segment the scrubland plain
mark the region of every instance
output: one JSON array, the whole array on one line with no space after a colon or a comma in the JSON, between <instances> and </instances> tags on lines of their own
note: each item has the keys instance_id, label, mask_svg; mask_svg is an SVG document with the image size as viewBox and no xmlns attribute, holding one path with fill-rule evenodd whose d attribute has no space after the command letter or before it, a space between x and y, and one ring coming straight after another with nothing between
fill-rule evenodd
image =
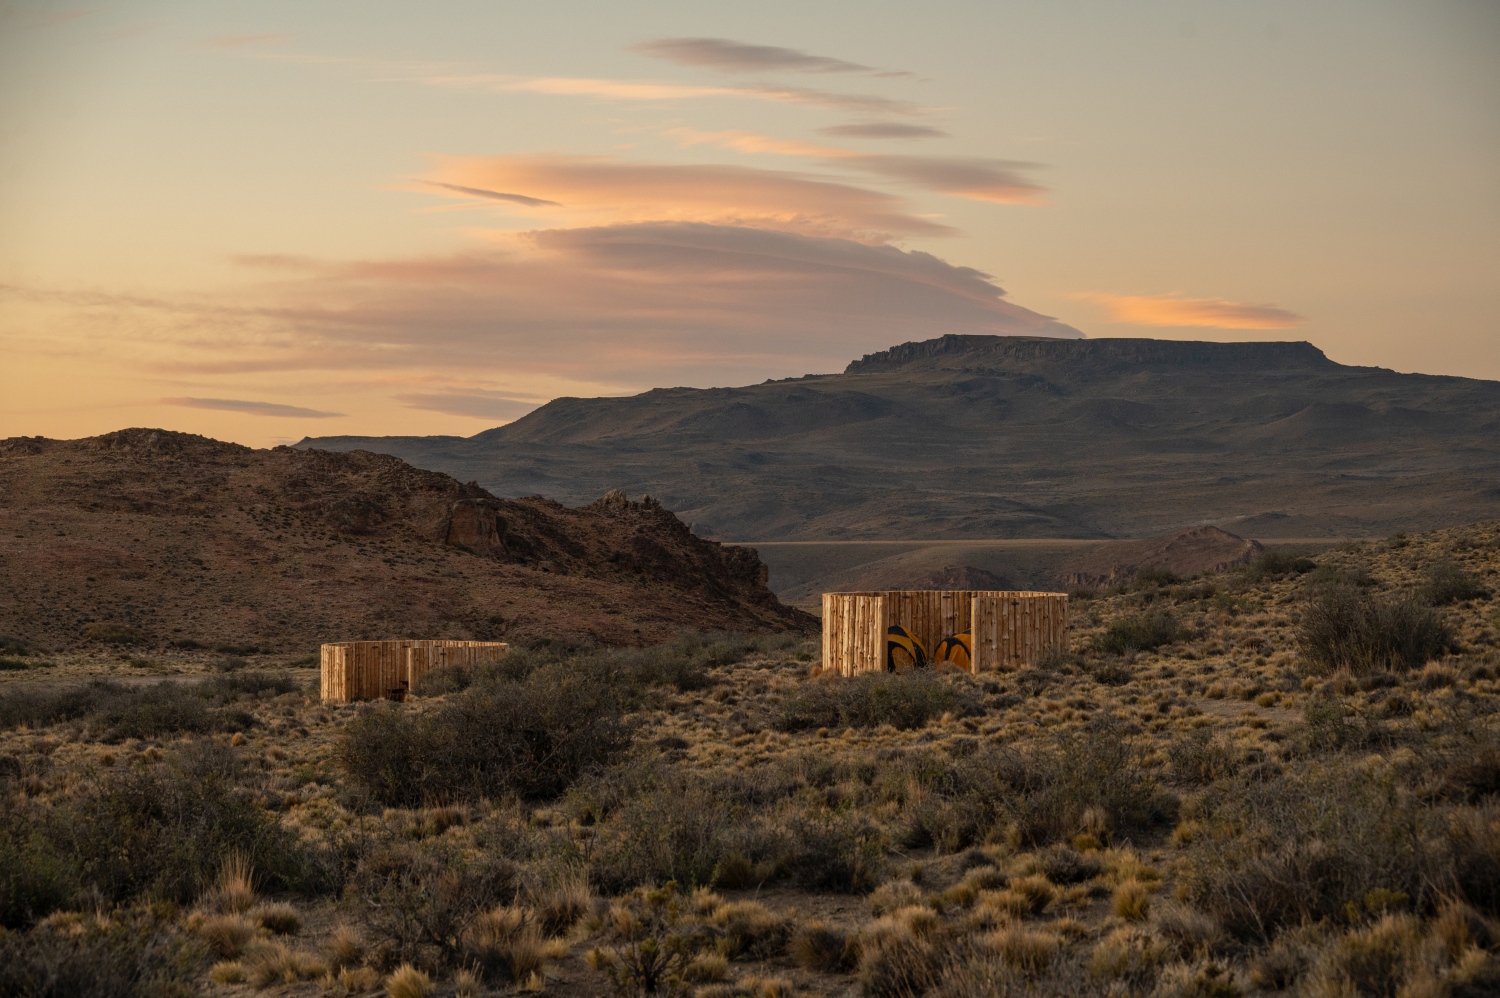
<instances>
[{"instance_id":1,"label":"scrubland plain","mask_svg":"<svg viewBox=\"0 0 1500 998\"><path fill-rule=\"evenodd\" d=\"M321 705L305 658L34 656L12 641L0 672L0 994L463 996L507 993L734 996L1249 995L1486 995L1500 985L1500 522L1333 548L1310 558L1272 551L1245 568L1188 581L1148 570L1124 589L1076 594L1072 652L1019 671L975 676L918 672L843 680L820 676L816 642L799 635L700 635L637 650L536 644L485 670L436 672L407 704Z\"/></svg>"}]
</instances>

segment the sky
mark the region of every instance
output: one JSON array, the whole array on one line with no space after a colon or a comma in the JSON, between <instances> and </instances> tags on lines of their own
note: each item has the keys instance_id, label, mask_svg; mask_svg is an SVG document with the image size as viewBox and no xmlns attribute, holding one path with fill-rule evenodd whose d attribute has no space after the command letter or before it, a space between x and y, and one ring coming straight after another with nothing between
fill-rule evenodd
<instances>
[{"instance_id":1,"label":"sky","mask_svg":"<svg viewBox=\"0 0 1500 998\"><path fill-rule=\"evenodd\" d=\"M626 395L660 386L724 386L842 369L849 360L897 343L953 333L1313 342L1338 362L1500 380L1500 4L1490 0L1133 0L930 0L926 3L543 3L146 0L97 4L0 2L0 435L86 436L128 426L163 426L262 447L325 434L471 434L516 418L556 396Z\"/></svg>"}]
</instances>

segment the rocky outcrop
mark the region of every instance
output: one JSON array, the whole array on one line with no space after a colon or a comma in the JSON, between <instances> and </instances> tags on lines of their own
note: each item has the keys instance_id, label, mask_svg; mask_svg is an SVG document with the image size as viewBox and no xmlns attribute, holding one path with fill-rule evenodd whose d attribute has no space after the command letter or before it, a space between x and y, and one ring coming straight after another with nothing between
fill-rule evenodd
<instances>
[{"instance_id":1,"label":"rocky outcrop","mask_svg":"<svg viewBox=\"0 0 1500 998\"><path fill-rule=\"evenodd\" d=\"M84 644L91 634L130 634L144 643L309 650L321 641L389 637L516 638L547 635L626 643L653 640L680 629L809 629L814 619L779 603L765 586L766 571L754 551L704 540L649 496L637 502L616 491L585 507L569 508L541 497L507 499L385 455L282 448L258 450L163 430L133 429L72 442L23 437L0 442L0 515L10 528L0 540L0 632L45 648Z\"/></svg>"}]
</instances>

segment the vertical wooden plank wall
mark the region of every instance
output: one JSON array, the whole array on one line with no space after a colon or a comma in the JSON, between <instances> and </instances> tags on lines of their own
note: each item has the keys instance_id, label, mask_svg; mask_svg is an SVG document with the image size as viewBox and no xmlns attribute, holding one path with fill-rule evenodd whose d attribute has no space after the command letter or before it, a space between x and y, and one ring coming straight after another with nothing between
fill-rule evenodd
<instances>
[{"instance_id":1,"label":"vertical wooden plank wall","mask_svg":"<svg viewBox=\"0 0 1500 998\"><path fill-rule=\"evenodd\" d=\"M972 591L894 591L823 594L823 668L848 677L865 671L884 671L887 627L899 623L930 650L946 636L971 629L974 645L973 665L976 671L1015 667L1035 661L1052 650L1067 650L1067 596L1056 593Z\"/></svg>"},{"instance_id":2,"label":"vertical wooden plank wall","mask_svg":"<svg viewBox=\"0 0 1500 998\"><path fill-rule=\"evenodd\" d=\"M1013 668L1036 662L1051 651L1066 651L1068 644L1068 615L1067 598L1065 594L1024 592L977 593L973 600L973 618L974 664L976 671Z\"/></svg>"},{"instance_id":3,"label":"vertical wooden plank wall","mask_svg":"<svg viewBox=\"0 0 1500 998\"><path fill-rule=\"evenodd\" d=\"M394 698L404 695L420 677L436 665L450 661L477 664L503 655L508 648L505 643L455 640L393 640L327 643L321 646L321 699L328 702L346 702L365 699Z\"/></svg>"},{"instance_id":4,"label":"vertical wooden plank wall","mask_svg":"<svg viewBox=\"0 0 1500 998\"><path fill-rule=\"evenodd\" d=\"M838 672L845 677L864 672L884 670L886 620L889 613L887 594L865 592L861 593L828 593L823 595L823 666L825 670Z\"/></svg>"}]
</instances>

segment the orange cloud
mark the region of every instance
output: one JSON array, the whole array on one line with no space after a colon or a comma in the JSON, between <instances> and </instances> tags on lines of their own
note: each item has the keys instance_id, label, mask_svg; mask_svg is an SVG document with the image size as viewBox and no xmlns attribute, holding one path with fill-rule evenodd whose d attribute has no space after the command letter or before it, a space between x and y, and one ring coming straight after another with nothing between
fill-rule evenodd
<instances>
[{"instance_id":1,"label":"orange cloud","mask_svg":"<svg viewBox=\"0 0 1500 998\"><path fill-rule=\"evenodd\" d=\"M1073 296L1080 299L1094 301L1105 306L1114 322L1138 325L1177 327L1202 327L1228 329L1276 329L1295 328L1304 320L1301 316L1273 305L1239 303L1217 298L1189 298L1176 295L1128 296L1098 293L1088 293Z\"/></svg>"},{"instance_id":2,"label":"orange cloud","mask_svg":"<svg viewBox=\"0 0 1500 998\"><path fill-rule=\"evenodd\" d=\"M423 182L462 196L492 199L498 191L514 191L505 200L524 200L517 210L523 210L532 202L549 202L566 207L569 220L575 224L619 224L650 221L674 221L757 227L878 243L897 235L950 235L954 230L908 211L905 202L893 195L792 173L729 165L677 165L630 163L603 156L516 156L446 158ZM556 218L556 208L547 208L549 218Z\"/></svg>"},{"instance_id":3,"label":"orange cloud","mask_svg":"<svg viewBox=\"0 0 1500 998\"><path fill-rule=\"evenodd\" d=\"M566 77L521 78L496 74L427 74L416 75L414 81L433 86L588 97L609 100L634 101L667 101L719 97L779 101L872 115L920 115L925 110L915 103L869 94L838 93L817 89L766 84L746 85L702 85L665 82Z\"/></svg>"},{"instance_id":4,"label":"orange cloud","mask_svg":"<svg viewBox=\"0 0 1500 998\"><path fill-rule=\"evenodd\" d=\"M685 145L710 144L746 153L794 156L819 159L824 166L861 172L954 196L999 203L1038 204L1045 202L1045 189L1022 176L1019 170L1039 168L1040 164L978 158L905 156L861 153L850 150L736 130L706 132L679 126L664 132Z\"/></svg>"}]
</instances>

